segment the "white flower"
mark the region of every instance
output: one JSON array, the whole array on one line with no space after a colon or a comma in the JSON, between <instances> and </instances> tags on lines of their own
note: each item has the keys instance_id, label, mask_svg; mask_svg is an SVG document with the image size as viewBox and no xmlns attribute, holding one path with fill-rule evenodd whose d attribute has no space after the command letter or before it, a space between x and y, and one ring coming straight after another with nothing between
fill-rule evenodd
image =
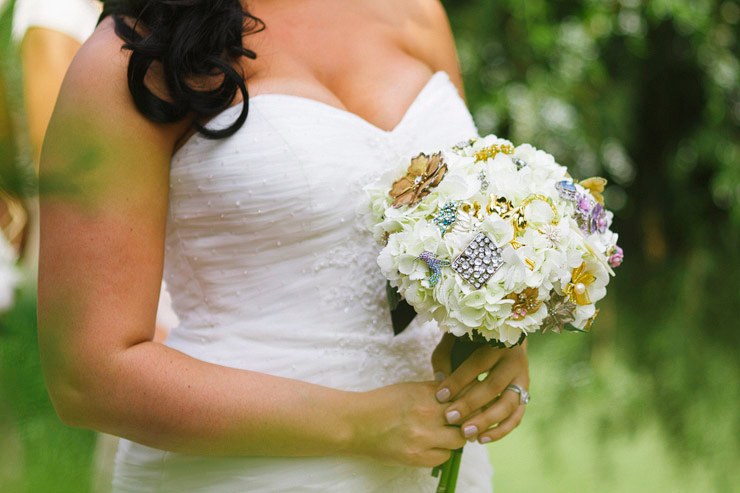
<instances>
[{"instance_id":1,"label":"white flower","mask_svg":"<svg viewBox=\"0 0 740 493\"><path fill-rule=\"evenodd\" d=\"M514 229L510 222L504 220L496 213L486 216L480 226L480 230L489 233L489 235L499 247L506 245L514 239Z\"/></svg>"},{"instance_id":2,"label":"white flower","mask_svg":"<svg viewBox=\"0 0 740 493\"><path fill-rule=\"evenodd\" d=\"M563 237L560 229L556 226L549 224L542 227L538 230L544 237L548 242L549 248L558 248L559 244Z\"/></svg>"}]
</instances>

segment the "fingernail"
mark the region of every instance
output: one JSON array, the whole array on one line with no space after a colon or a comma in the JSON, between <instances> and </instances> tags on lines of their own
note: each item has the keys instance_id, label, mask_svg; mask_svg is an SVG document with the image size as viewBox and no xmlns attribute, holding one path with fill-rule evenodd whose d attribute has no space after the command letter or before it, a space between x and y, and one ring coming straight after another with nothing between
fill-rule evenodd
<instances>
[{"instance_id":1,"label":"fingernail","mask_svg":"<svg viewBox=\"0 0 740 493\"><path fill-rule=\"evenodd\" d=\"M461 418L461 415L459 411L455 410L446 413L446 418L449 424L453 424Z\"/></svg>"},{"instance_id":2,"label":"fingernail","mask_svg":"<svg viewBox=\"0 0 740 493\"><path fill-rule=\"evenodd\" d=\"M483 437L480 439L480 443L483 444L491 442L492 440L491 438L486 436L487 437Z\"/></svg>"},{"instance_id":3,"label":"fingernail","mask_svg":"<svg viewBox=\"0 0 740 493\"><path fill-rule=\"evenodd\" d=\"M466 438L470 438L472 436L477 434L478 430L477 426L473 425L469 425L465 427L464 426L463 433Z\"/></svg>"},{"instance_id":4,"label":"fingernail","mask_svg":"<svg viewBox=\"0 0 740 493\"><path fill-rule=\"evenodd\" d=\"M450 399L450 390L447 388L443 388L437 392L436 395L437 400L441 403L443 403Z\"/></svg>"},{"instance_id":5,"label":"fingernail","mask_svg":"<svg viewBox=\"0 0 740 493\"><path fill-rule=\"evenodd\" d=\"M441 372L436 372L434 376L435 380L439 382L445 381L446 377L445 373Z\"/></svg>"}]
</instances>

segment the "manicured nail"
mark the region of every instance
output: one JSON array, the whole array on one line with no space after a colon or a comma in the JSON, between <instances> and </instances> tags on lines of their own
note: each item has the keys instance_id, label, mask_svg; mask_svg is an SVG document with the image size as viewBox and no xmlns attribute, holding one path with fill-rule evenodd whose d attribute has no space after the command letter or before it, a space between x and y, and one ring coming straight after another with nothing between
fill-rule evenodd
<instances>
[{"instance_id":1,"label":"manicured nail","mask_svg":"<svg viewBox=\"0 0 740 493\"><path fill-rule=\"evenodd\" d=\"M464 426L463 433L466 438L470 438L472 436L477 434L478 430L477 426L473 425L469 425L465 427Z\"/></svg>"},{"instance_id":2,"label":"manicured nail","mask_svg":"<svg viewBox=\"0 0 740 493\"><path fill-rule=\"evenodd\" d=\"M445 373L441 372L436 372L434 376L435 380L439 382L445 381L446 377Z\"/></svg>"},{"instance_id":3,"label":"manicured nail","mask_svg":"<svg viewBox=\"0 0 740 493\"><path fill-rule=\"evenodd\" d=\"M455 410L446 413L446 418L449 424L453 424L461 418L461 415L459 411Z\"/></svg>"},{"instance_id":4,"label":"manicured nail","mask_svg":"<svg viewBox=\"0 0 740 493\"><path fill-rule=\"evenodd\" d=\"M437 400L441 403L443 403L449 400L450 396L450 390L447 388L443 388L437 392L436 395Z\"/></svg>"},{"instance_id":5,"label":"manicured nail","mask_svg":"<svg viewBox=\"0 0 740 493\"><path fill-rule=\"evenodd\" d=\"M480 439L480 443L483 444L491 442L492 440L491 438L486 436L487 437L483 437Z\"/></svg>"}]
</instances>

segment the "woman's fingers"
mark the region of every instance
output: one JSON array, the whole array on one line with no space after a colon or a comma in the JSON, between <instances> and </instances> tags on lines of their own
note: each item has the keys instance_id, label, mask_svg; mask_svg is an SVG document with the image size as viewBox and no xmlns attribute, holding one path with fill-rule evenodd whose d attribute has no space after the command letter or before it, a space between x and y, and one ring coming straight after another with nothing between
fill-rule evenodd
<instances>
[{"instance_id":1,"label":"woman's fingers","mask_svg":"<svg viewBox=\"0 0 740 493\"><path fill-rule=\"evenodd\" d=\"M526 405L518 405L517 409L512 414L502 421L496 426L485 431L478 436L478 441L483 444L499 440L508 434L519 425L525 412ZM511 394L518 395L513 392L507 392L504 394Z\"/></svg>"},{"instance_id":2,"label":"woman's fingers","mask_svg":"<svg viewBox=\"0 0 740 493\"><path fill-rule=\"evenodd\" d=\"M495 400L503 392L507 385L520 376L518 365L510 360L504 360L491 371L485 380L476 383L463 395L455 400L445 411L445 415L449 424L457 424L468 418L471 414ZM503 396L491 407L500 407L499 401L509 402L508 396ZM511 409L507 415L512 413L515 409ZM486 428L478 427L478 431ZM469 432L466 437L470 436Z\"/></svg>"},{"instance_id":3,"label":"woman's fingers","mask_svg":"<svg viewBox=\"0 0 740 493\"><path fill-rule=\"evenodd\" d=\"M518 425L524 410L519 401L519 394L505 391L507 385L514 383L526 389L529 385L528 366L525 346L509 349L499 349L488 346L480 347L452 373L439 384L436 391L436 398L441 404L455 399L444 411L445 421L450 424L461 424L458 434L471 441L477 438L485 439L482 443L499 439L507 434ZM433 356L433 365L436 372L441 368L448 368L448 356L454 339L443 338ZM477 377L487 371L487 377L480 382Z\"/></svg>"},{"instance_id":4,"label":"woman's fingers","mask_svg":"<svg viewBox=\"0 0 740 493\"><path fill-rule=\"evenodd\" d=\"M467 440L461 436L459 427L455 426L444 426L442 430L435 435L435 447L453 450L463 447Z\"/></svg>"},{"instance_id":5,"label":"woman's fingers","mask_svg":"<svg viewBox=\"0 0 740 493\"><path fill-rule=\"evenodd\" d=\"M455 371L439 384L436 394L438 401L444 403L457 396L466 387L477 379L478 375L491 369L499 360L504 350L499 349L488 346L484 346L475 350Z\"/></svg>"},{"instance_id":6,"label":"woman's fingers","mask_svg":"<svg viewBox=\"0 0 740 493\"><path fill-rule=\"evenodd\" d=\"M451 450L447 449L436 448L431 450L427 454L427 461L422 465L425 467L436 467L443 464L450 458L451 454Z\"/></svg>"},{"instance_id":7,"label":"woman's fingers","mask_svg":"<svg viewBox=\"0 0 740 493\"><path fill-rule=\"evenodd\" d=\"M435 380L440 382L444 381L451 372L450 353L456 337L449 333L445 333L440 342L433 351L431 359L432 366L435 373Z\"/></svg>"},{"instance_id":8,"label":"woman's fingers","mask_svg":"<svg viewBox=\"0 0 740 493\"><path fill-rule=\"evenodd\" d=\"M519 398L519 394L511 391L504 391L502 395L489 407L482 412L466 420L462 425L463 436L469 440L480 438L485 431L490 429L495 426L501 426L514 416L519 412L523 413L524 406L520 404ZM511 429L519 423L517 421Z\"/></svg>"}]
</instances>

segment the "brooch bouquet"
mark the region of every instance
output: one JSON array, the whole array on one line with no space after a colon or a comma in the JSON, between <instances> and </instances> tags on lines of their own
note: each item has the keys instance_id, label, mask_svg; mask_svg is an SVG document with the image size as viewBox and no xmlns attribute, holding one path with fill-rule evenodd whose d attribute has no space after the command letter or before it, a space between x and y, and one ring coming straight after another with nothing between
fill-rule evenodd
<instances>
[{"instance_id":1,"label":"brooch bouquet","mask_svg":"<svg viewBox=\"0 0 740 493\"><path fill-rule=\"evenodd\" d=\"M424 319L436 321L442 330L456 336L451 356L453 370L483 343L506 348L522 343L527 335L538 331L589 330L598 312L594 304L605 296L612 269L620 264L624 255L617 245L617 235L611 231L612 213L605 209L602 194L606 181L598 177L578 182L550 154L526 144L516 146L504 139L490 135L429 155L423 153L400 163L364 190L369 196L362 214L363 223L383 247L377 261L390 286ZM462 448L441 468L440 491L453 492Z\"/></svg>"}]
</instances>

